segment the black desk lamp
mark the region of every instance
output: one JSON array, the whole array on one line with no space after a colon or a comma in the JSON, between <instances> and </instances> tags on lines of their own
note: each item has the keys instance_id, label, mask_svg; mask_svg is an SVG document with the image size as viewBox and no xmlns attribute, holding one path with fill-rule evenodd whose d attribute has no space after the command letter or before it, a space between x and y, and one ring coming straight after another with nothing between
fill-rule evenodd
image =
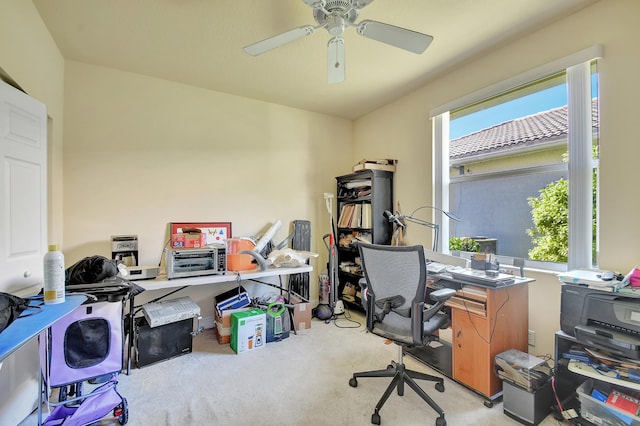
<instances>
[{"instance_id":1,"label":"black desk lamp","mask_svg":"<svg viewBox=\"0 0 640 426\"><path fill-rule=\"evenodd\" d=\"M404 229L406 225L403 221L408 221L428 227L434 230L434 234L433 251L437 251L440 227L438 224L414 217L415 213L420 210L428 208L441 212L449 218L455 221L461 221L461 218L453 213L445 211L435 206L422 206L417 208L409 215L404 215L397 210L394 216L389 210L385 210L383 214L389 221Z\"/></svg>"}]
</instances>

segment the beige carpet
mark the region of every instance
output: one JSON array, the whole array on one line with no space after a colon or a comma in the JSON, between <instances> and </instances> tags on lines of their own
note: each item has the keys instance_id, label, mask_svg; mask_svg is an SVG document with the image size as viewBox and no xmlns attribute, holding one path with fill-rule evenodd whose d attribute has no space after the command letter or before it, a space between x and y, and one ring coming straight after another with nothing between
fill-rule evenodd
<instances>
[{"instance_id":1,"label":"beige carpet","mask_svg":"<svg viewBox=\"0 0 640 426\"><path fill-rule=\"evenodd\" d=\"M270 343L262 349L237 355L226 345L218 345L213 330L206 330L195 338L193 353L131 371L131 375L119 375L118 391L129 400L129 425L249 425L369 425L374 407L390 380L379 378L359 379L357 388L350 387L347 383L353 372L383 368L397 356L397 347L365 331L362 313L350 313L354 323L341 315L338 320L330 323L314 319L311 329L303 330L280 342ZM496 403L493 408L485 408L483 397L446 378L444 393L436 392L433 383L420 381L424 388L445 410L448 425L519 425L502 413L502 403ZM382 425L435 425L436 414L410 388L406 387L403 398L393 392L380 413ZM429 368L409 356L404 360L409 368L433 374ZM542 422L544 426L561 424L550 415ZM22 424L33 425L37 417L31 416Z\"/></svg>"}]
</instances>

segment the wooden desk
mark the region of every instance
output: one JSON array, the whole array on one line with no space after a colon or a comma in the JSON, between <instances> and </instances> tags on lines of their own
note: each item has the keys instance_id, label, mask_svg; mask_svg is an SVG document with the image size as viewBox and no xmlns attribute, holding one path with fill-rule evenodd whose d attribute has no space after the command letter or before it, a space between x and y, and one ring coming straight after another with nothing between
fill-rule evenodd
<instances>
[{"instance_id":1,"label":"wooden desk","mask_svg":"<svg viewBox=\"0 0 640 426\"><path fill-rule=\"evenodd\" d=\"M496 355L509 349L515 349L528 353L528 285L533 279L518 279L512 284L494 288L475 285L462 285L445 305L451 309L452 343L443 342L440 348L409 348L407 352L443 374L472 389L486 398L485 406L492 406L494 400L502 396L502 382L494 372L494 359Z\"/></svg>"}]
</instances>

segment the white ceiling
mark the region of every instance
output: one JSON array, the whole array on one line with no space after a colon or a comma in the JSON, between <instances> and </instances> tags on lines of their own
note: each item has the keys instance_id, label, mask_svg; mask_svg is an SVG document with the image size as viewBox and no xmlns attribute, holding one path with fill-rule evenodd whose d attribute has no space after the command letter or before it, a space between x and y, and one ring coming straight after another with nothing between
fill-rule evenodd
<instances>
[{"instance_id":1,"label":"white ceiling","mask_svg":"<svg viewBox=\"0 0 640 426\"><path fill-rule=\"evenodd\" d=\"M424 84L450 67L475 56L497 44L523 35L594 2L596 0L377 0L362 10L357 21L368 19L384 22L434 36L434 41L424 53L419 55L359 36L353 28L347 28L344 35L346 48L346 82L332 85L327 84L326 45L331 36L322 29L309 36L256 57L246 54L241 47L303 25L315 25L312 10L300 0L32 0L65 59L99 65L183 83L208 89L351 119L359 117Z\"/></svg>"}]
</instances>

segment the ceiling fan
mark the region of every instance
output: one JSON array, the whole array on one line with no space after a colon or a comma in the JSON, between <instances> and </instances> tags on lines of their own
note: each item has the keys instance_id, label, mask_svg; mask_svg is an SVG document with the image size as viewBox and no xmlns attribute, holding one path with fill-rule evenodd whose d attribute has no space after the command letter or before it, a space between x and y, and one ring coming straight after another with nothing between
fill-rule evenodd
<instances>
[{"instance_id":1,"label":"ceiling fan","mask_svg":"<svg viewBox=\"0 0 640 426\"><path fill-rule=\"evenodd\" d=\"M328 80L330 84L343 82L345 78L345 55L343 34L346 27L355 27L359 35L403 49L419 54L425 51L434 38L431 36L407 29L372 20L365 20L355 23L361 9L370 4L374 0L302 0L312 9L317 26L307 25L299 27L244 47L244 51L251 55L256 56L314 33L315 29L324 28L333 36L328 43Z\"/></svg>"}]
</instances>

